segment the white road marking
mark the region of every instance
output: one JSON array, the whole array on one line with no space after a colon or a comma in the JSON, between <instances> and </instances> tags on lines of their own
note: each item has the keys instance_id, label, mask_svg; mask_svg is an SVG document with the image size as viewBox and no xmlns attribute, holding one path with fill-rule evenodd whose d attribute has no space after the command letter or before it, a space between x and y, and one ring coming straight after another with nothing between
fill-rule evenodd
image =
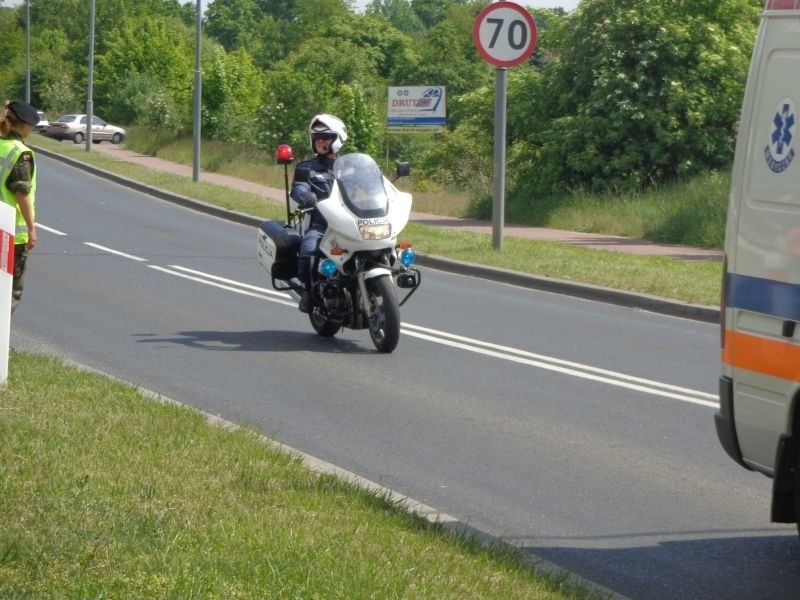
<instances>
[{"instance_id":1,"label":"white road marking","mask_svg":"<svg viewBox=\"0 0 800 600\"><path fill-rule=\"evenodd\" d=\"M135 261L144 262L149 262L147 259L128 254L93 243L85 242L84 244L95 249L115 255L130 259Z\"/></svg>"},{"instance_id":2,"label":"white road marking","mask_svg":"<svg viewBox=\"0 0 800 600\"><path fill-rule=\"evenodd\" d=\"M36 225L37 229L42 229L49 232L59 236L66 236L67 234L58 230L42 225L43 224L37 222Z\"/></svg>"},{"instance_id":3,"label":"white road marking","mask_svg":"<svg viewBox=\"0 0 800 600\"><path fill-rule=\"evenodd\" d=\"M595 367L480 340L411 324L405 322L401 328L404 334L415 338L474 353L605 384L712 408L718 408L717 397L712 394ZM292 307L297 306L288 294L244 283L176 265L165 267L151 264L147 267L160 272L240 294ZM149 262L148 260L93 243L85 242L87 246L122 257L141 262ZM57 235L67 235L54 229L38 225L42 228Z\"/></svg>"},{"instance_id":4,"label":"white road marking","mask_svg":"<svg viewBox=\"0 0 800 600\"><path fill-rule=\"evenodd\" d=\"M591 366L533 353L523 350L410 324L404 322L401 329L404 334L434 343L571 376L667 398L713 408L718 408L717 397L712 394ZM294 307L295 303L289 299L288 295L264 288L247 284L174 265L167 269L148 264L150 268L230 291Z\"/></svg>"},{"instance_id":5,"label":"white road marking","mask_svg":"<svg viewBox=\"0 0 800 600\"><path fill-rule=\"evenodd\" d=\"M711 394L674 386L655 381L638 378L621 373L606 371L607 377L594 374L590 371L604 371L591 366L572 363L578 368L569 368L550 363L521 356L528 353L512 348L508 348L503 351L491 350L480 346L484 345L480 342L477 346L444 338L437 337L407 329L412 325L406 324L403 328L403 332L408 335L440 344L460 349L563 374L642 392L649 394L714 408L718 408L718 402L701 399L705 397L716 398ZM685 393L668 392L668 388L683 389ZM557 359L545 357L549 362L562 362ZM631 383L632 379L642 383Z\"/></svg>"},{"instance_id":6,"label":"white road marking","mask_svg":"<svg viewBox=\"0 0 800 600\"><path fill-rule=\"evenodd\" d=\"M270 290L219 278L212 276L212 278L227 281L241 287L237 287L209 280L193 275L176 271L155 265L146 265L151 269L168 274L222 289L284 305L296 307L296 303L290 300L287 295L278 294ZM187 271L200 274L200 272L184 269ZM259 293L249 290L257 290Z\"/></svg>"},{"instance_id":7,"label":"white road marking","mask_svg":"<svg viewBox=\"0 0 800 600\"><path fill-rule=\"evenodd\" d=\"M658 382L582 364L495 344L452 334L442 331L425 328L406 323L402 327L425 333L432 333L440 337L462 342L476 346L511 354L515 354L527 359L549 363L558 367L577 369L602 376L608 376L628 381L637 384L642 384L661 388L667 391L683 395L687 394L715 401L717 397L716 395ZM408 335L414 335L414 331L407 331Z\"/></svg>"},{"instance_id":8,"label":"white road marking","mask_svg":"<svg viewBox=\"0 0 800 600\"><path fill-rule=\"evenodd\" d=\"M266 288L255 286L209 274L203 272L197 271L176 265L170 265L169 267L180 271L216 281L222 282L237 287L257 291L261 293L270 295L284 299L290 299L289 294L272 290Z\"/></svg>"}]
</instances>

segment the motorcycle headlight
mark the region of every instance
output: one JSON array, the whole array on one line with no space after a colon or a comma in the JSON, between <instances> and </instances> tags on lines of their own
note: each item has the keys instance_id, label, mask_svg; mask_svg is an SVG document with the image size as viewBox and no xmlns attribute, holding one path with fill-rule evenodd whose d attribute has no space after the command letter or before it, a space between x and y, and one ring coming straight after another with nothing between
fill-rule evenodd
<instances>
[{"instance_id":1,"label":"motorcycle headlight","mask_svg":"<svg viewBox=\"0 0 800 600\"><path fill-rule=\"evenodd\" d=\"M336 264L332 259L326 259L321 261L318 267L319 273L326 277L331 277L336 273L337 269Z\"/></svg>"},{"instance_id":2,"label":"motorcycle headlight","mask_svg":"<svg viewBox=\"0 0 800 600\"><path fill-rule=\"evenodd\" d=\"M358 228L360 232L363 240L379 240L389 238L391 234L391 225L387 223L385 224L381 224L363 225Z\"/></svg>"}]
</instances>

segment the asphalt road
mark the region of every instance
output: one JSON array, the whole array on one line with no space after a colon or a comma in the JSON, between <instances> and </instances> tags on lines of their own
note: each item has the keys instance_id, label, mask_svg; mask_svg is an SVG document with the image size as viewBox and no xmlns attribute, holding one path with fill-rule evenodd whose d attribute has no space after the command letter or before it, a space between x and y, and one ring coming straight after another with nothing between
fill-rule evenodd
<instances>
[{"instance_id":1,"label":"asphalt road","mask_svg":"<svg viewBox=\"0 0 800 600\"><path fill-rule=\"evenodd\" d=\"M273 292L255 258L255 229L160 201L44 157L39 159L40 244L31 256L25 298L12 323L12 343L17 348L62 355L229 420L250 425L290 445L420 500L626 596L643 599L706 598L796 598L800 589L800 548L794 526L769 524L769 480L737 467L720 449L713 427L719 348L718 330L714 325L427 269L422 287L403 308L404 330L397 350L389 356L375 353L367 331L347 331L333 340L319 339L291 302Z\"/></svg>"}]
</instances>

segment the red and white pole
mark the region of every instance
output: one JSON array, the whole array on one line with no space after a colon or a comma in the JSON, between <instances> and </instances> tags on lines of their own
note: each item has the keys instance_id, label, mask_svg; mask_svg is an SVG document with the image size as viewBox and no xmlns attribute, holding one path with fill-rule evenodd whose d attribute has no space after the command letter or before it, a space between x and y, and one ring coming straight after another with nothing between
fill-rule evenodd
<instances>
[{"instance_id":1,"label":"red and white pole","mask_svg":"<svg viewBox=\"0 0 800 600\"><path fill-rule=\"evenodd\" d=\"M8 204L0 202L0 385L4 386L7 380L10 338L10 323L14 258L14 238L16 211Z\"/></svg>"}]
</instances>

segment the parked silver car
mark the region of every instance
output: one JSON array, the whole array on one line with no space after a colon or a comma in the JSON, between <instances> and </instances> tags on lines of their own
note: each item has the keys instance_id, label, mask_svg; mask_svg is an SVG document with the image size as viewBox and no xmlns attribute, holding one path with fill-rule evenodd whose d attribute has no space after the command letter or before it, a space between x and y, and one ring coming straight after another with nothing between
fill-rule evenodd
<instances>
[{"instance_id":1,"label":"parked silver car","mask_svg":"<svg viewBox=\"0 0 800 600\"><path fill-rule=\"evenodd\" d=\"M86 139L87 114L73 114L59 117L56 121L51 122L45 134L49 137L59 140L71 140L78 145ZM97 116L92 116L92 142L110 141L114 144L120 144L127 136L126 131L120 127L108 124Z\"/></svg>"},{"instance_id":2,"label":"parked silver car","mask_svg":"<svg viewBox=\"0 0 800 600\"><path fill-rule=\"evenodd\" d=\"M38 116L39 120L38 122L34 127L33 131L42 133L46 132L50 125L50 123L45 113L41 111L37 111Z\"/></svg>"}]
</instances>

